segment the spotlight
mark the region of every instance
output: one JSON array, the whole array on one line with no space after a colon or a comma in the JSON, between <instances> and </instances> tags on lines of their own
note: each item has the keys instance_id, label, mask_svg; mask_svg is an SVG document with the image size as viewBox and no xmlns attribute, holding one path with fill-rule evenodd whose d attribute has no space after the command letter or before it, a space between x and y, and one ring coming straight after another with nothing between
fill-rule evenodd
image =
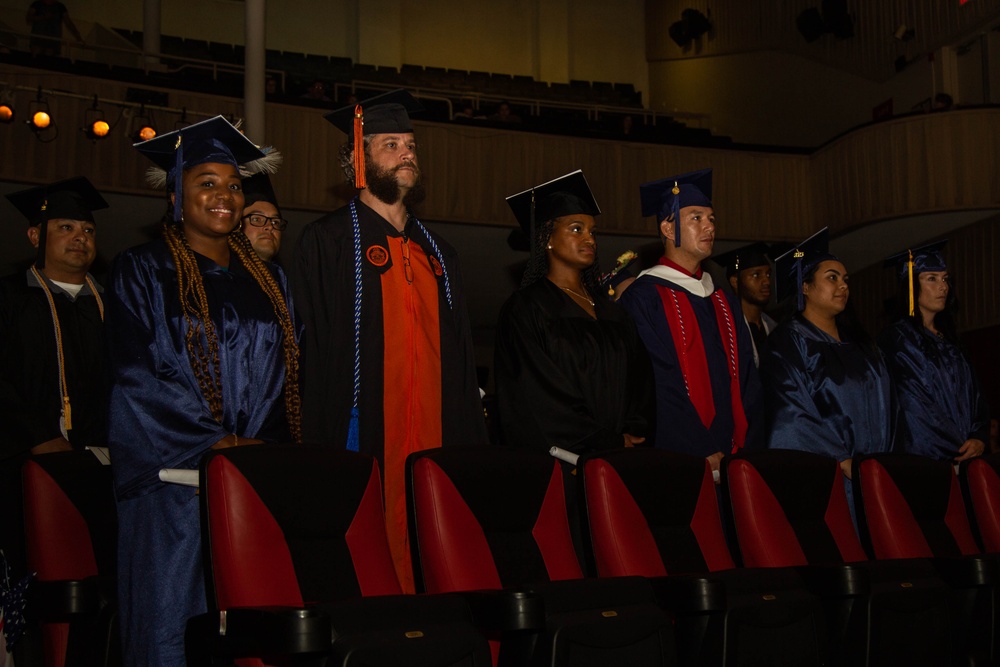
<instances>
[{"instance_id":1,"label":"spotlight","mask_svg":"<svg viewBox=\"0 0 1000 667\"><path fill-rule=\"evenodd\" d=\"M147 116L143 105L138 113L133 119L132 126L134 129L131 138L133 142L137 143L155 138L158 133L149 116Z\"/></svg>"},{"instance_id":2,"label":"spotlight","mask_svg":"<svg viewBox=\"0 0 1000 667\"><path fill-rule=\"evenodd\" d=\"M91 108L86 111L85 127L81 128L88 138L95 142L106 137L110 131L110 126L104 117L103 111L98 106L97 96L95 95L93 99L93 104Z\"/></svg>"},{"instance_id":3,"label":"spotlight","mask_svg":"<svg viewBox=\"0 0 1000 667\"><path fill-rule=\"evenodd\" d=\"M14 110L12 106L5 102L0 104L0 123L8 124L12 122L14 117Z\"/></svg>"},{"instance_id":4,"label":"spotlight","mask_svg":"<svg viewBox=\"0 0 1000 667\"><path fill-rule=\"evenodd\" d=\"M681 48L687 48L692 40L696 40L712 29L711 21L697 9L688 8L681 11L681 20L675 22L668 27L668 36Z\"/></svg>"},{"instance_id":5,"label":"spotlight","mask_svg":"<svg viewBox=\"0 0 1000 667\"><path fill-rule=\"evenodd\" d=\"M50 114L49 106L43 97L41 85L39 86L36 98L29 106L29 118L26 122L32 131L39 135L50 128L54 128L53 120Z\"/></svg>"}]
</instances>

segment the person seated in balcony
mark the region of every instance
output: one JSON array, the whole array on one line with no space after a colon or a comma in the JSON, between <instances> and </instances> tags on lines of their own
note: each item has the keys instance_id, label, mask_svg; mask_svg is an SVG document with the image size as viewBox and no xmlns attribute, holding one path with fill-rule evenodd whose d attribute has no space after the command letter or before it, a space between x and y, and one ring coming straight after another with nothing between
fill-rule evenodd
<instances>
[{"instance_id":1,"label":"person seated in balcony","mask_svg":"<svg viewBox=\"0 0 1000 667\"><path fill-rule=\"evenodd\" d=\"M507 101L504 101L499 104L495 113L488 117L488 120L493 122L514 124L521 123L521 117L512 112L510 105Z\"/></svg>"},{"instance_id":2,"label":"person seated in balcony","mask_svg":"<svg viewBox=\"0 0 1000 667\"><path fill-rule=\"evenodd\" d=\"M26 17L26 21L30 27L30 31L33 36L30 42L30 50L32 55L61 56L61 49L62 29L64 25L79 43L83 43L83 38L70 18L67 7L57 0L34 0L29 7Z\"/></svg>"}]
</instances>

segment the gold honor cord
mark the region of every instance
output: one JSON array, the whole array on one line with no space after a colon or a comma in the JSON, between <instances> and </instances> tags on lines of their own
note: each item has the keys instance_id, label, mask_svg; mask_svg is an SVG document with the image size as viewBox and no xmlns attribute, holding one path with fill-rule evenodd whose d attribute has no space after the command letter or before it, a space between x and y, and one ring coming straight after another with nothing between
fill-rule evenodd
<instances>
[{"instance_id":1,"label":"gold honor cord","mask_svg":"<svg viewBox=\"0 0 1000 667\"><path fill-rule=\"evenodd\" d=\"M56 338L57 355L62 406L63 425L66 432L72 431L72 416L70 400L65 374L65 365L61 329L53 296L45 278L41 274L36 267L32 265L31 270L45 293L49 306ZM86 284L96 299L102 323L104 319L104 309L103 302L90 276L88 274L85 279Z\"/></svg>"}]
</instances>

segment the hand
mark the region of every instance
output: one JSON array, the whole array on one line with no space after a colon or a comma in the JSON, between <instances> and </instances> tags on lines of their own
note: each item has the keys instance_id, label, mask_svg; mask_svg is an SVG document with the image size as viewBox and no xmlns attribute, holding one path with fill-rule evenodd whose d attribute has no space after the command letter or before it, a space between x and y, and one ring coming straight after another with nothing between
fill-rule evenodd
<instances>
[{"instance_id":1,"label":"hand","mask_svg":"<svg viewBox=\"0 0 1000 667\"><path fill-rule=\"evenodd\" d=\"M57 452L72 451L72 446L64 437L60 436L51 440L39 444L31 448L31 455L40 455Z\"/></svg>"},{"instance_id":2,"label":"hand","mask_svg":"<svg viewBox=\"0 0 1000 667\"><path fill-rule=\"evenodd\" d=\"M849 458L839 462L844 475L849 479L852 479L852 458Z\"/></svg>"},{"instance_id":3,"label":"hand","mask_svg":"<svg viewBox=\"0 0 1000 667\"><path fill-rule=\"evenodd\" d=\"M982 440L976 439L969 439L959 448L959 456L954 459L955 463L980 456L985 452L986 446Z\"/></svg>"},{"instance_id":4,"label":"hand","mask_svg":"<svg viewBox=\"0 0 1000 667\"><path fill-rule=\"evenodd\" d=\"M623 434L624 442L624 447L629 448L641 444L645 442L646 438L644 437L633 436L627 433Z\"/></svg>"},{"instance_id":5,"label":"hand","mask_svg":"<svg viewBox=\"0 0 1000 667\"><path fill-rule=\"evenodd\" d=\"M707 457L706 457L710 465L712 471L720 471L721 460L724 458L724 454L721 452L717 452Z\"/></svg>"},{"instance_id":6,"label":"hand","mask_svg":"<svg viewBox=\"0 0 1000 667\"><path fill-rule=\"evenodd\" d=\"M258 439L238 437L231 435L222 439L213 445L212 448L216 450L254 444L261 444L264 442Z\"/></svg>"}]
</instances>

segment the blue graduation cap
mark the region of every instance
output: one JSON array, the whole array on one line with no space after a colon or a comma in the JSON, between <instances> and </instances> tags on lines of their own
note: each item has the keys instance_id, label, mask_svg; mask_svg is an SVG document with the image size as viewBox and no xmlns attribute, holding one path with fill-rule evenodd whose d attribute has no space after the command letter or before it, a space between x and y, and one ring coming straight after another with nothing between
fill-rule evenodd
<instances>
[{"instance_id":1,"label":"blue graduation cap","mask_svg":"<svg viewBox=\"0 0 1000 667\"><path fill-rule=\"evenodd\" d=\"M643 216L655 215L657 224L672 217L674 222L678 221L680 209L689 206L699 206L712 207L711 199L712 189L712 169L708 168L650 182L640 185L640 197ZM675 232L675 246L680 247L680 234Z\"/></svg>"},{"instance_id":2,"label":"blue graduation cap","mask_svg":"<svg viewBox=\"0 0 1000 667\"><path fill-rule=\"evenodd\" d=\"M914 285L914 277L923 272L931 271L936 272L947 270L947 266L941 251L947 243L947 239L903 251L887 257L883 263L883 268L896 268L898 279L908 281L909 291L909 315L913 316L915 312Z\"/></svg>"},{"instance_id":3,"label":"blue graduation cap","mask_svg":"<svg viewBox=\"0 0 1000 667\"><path fill-rule=\"evenodd\" d=\"M777 297L779 302L791 296L793 291L797 292L797 310L801 311L804 307L802 289L804 278L816 265L823 261L838 259L828 251L829 239L828 228L825 227L774 260L777 277Z\"/></svg>"},{"instance_id":4,"label":"blue graduation cap","mask_svg":"<svg viewBox=\"0 0 1000 667\"><path fill-rule=\"evenodd\" d=\"M177 203L174 209L174 220L180 222L182 194L180 177L183 171L199 164L211 163L228 164L241 168L243 176L262 171L274 171L281 157L275 152L266 153L243 135L237 128L220 115L133 145L136 149L157 165L147 175L147 180L156 187L166 187L176 193Z\"/></svg>"}]
</instances>

